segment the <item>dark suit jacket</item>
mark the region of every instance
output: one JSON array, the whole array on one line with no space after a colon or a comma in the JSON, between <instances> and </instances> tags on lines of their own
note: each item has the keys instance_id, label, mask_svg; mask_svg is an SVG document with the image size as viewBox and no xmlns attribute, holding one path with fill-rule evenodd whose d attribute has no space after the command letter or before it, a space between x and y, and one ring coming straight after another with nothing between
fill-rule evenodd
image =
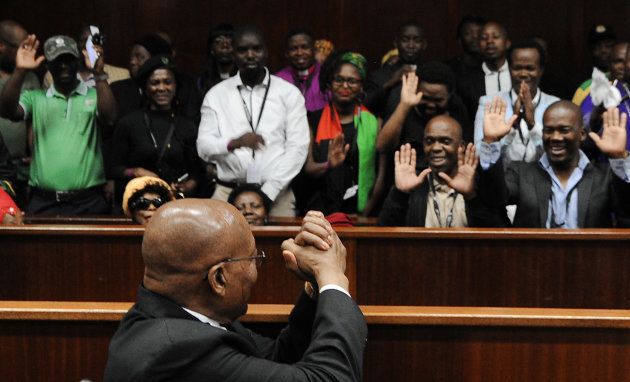
<instances>
[{"instance_id":1,"label":"dark suit jacket","mask_svg":"<svg viewBox=\"0 0 630 382\"><path fill-rule=\"evenodd\" d=\"M510 163L504 172L503 165L494 165L485 171L479 171L479 192L483 200L495 206L515 204L517 208L513 224L514 227L545 228L548 216L549 202L551 194L551 179L549 175L540 165L537 161L528 163L516 161ZM589 165L585 168L582 178L577 185L578 199L578 227L583 228L600 228L611 227L613 222L613 214L616 219L618 227L630 227L630 185L614 175L607 164ZM502 163L501 159L496 163Z\"/></svg>"},{"instance_id":2,"label":"dark suit jacket","mask_svg":"<svg viewBox=\"0 0 630 382\"><path fill-rule=\"evenodd\" d=\"M478 108L480 97L485 95L485 75L480 65L477 69L457 78L457 91L469 113L470 123L472 124L474 121L475 114Z\"/></svg>"},{"instance_id":3,"label":"dark suit jacket","mask_svg":"<svg viewBox=\"0 0 630 382\"><path fill-rule=\"evenodd\" d=\"M412 192L408 194L400 191L393 185L385 201L378 220L378 226L400 226L421 227L425 227L427 200L429 190L428 179ZM465 200L466 212L469 227L501 227L506 225L503 215L494 207L484 205L479 197L469 200Z\"/></svg>"},{"instance_id":4,"label":"dark suit jacket","mask_svg":"<svg viewBox=\"0 0 630 382\"><path fill-rule=\"evenodd\" d=\"M123 319L110 344L104 380L113 382L136 381L324 381L332 380L359 381L362 377L362 359L366 338L367 328L362 314L353 300L339 291L331 290L323 292L316 303L303 293L290 316L289 324L275 340L256 335L237 322L233 324L234 331L226 331L201 322L189 314L171 300L140 287L137 302Z\"/></svg>"}]
</instances>

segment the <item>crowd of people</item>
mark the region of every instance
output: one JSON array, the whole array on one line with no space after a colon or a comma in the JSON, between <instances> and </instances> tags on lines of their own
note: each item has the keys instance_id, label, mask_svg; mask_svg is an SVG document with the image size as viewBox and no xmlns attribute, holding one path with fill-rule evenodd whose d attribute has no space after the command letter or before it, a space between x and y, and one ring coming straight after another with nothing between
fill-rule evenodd
<instances>
[{"instance_id":1,"label":"crowd of people","mask_svg":"<svg viewBox=\"0 0 630 382\"><path fill-rule=\"evenodd\" d=\"M292 29L286 35L286 67L273 74L267 66L268 50L263 32L255 26L218 25L208 33L207 62L198 77L179 69L169 35L157 32L138 37L130 49L128 69L108 65L106 37L88 26L81 28L76 39L59 34L42 42L14 20L0 21L0 178L6 207L0 204L0 219L7 222L21 221L20 214L73 215L125 214L144 224L159 206L176 198L210 198L233 203L253 225L265 225L269 216L303 216L308 210L378 217L378 225L441 227L626 227L630 221L630 207L623 196L630 190L629 121L630 50L627 42L617 41L610 27L598 24L589 34L594 66L592 76L577 88L571 103L565 87L544 73L548 57L545 41L537 37L512 42L504 24L466 16L456 28L462 54L444 62L424 60L427 41L422 26L414 20L402 23L393 39L395 48L383 57L382 66L371 71L362 53L336 48L304 28ZM47 70L42 87L34 72L44 64Z\"/></svg>"}]
</instances>

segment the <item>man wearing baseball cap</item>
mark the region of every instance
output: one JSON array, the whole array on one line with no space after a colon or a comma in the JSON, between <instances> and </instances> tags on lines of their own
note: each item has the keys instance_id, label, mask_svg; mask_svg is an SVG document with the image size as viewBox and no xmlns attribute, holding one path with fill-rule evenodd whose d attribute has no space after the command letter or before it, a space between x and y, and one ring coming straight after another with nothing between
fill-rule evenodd
<instances>
[{"instance_id":1,"label":"man wearing baseball cap","mask_svg":"<svg viewBox=\"0 0 630 382\"><path fill-rule=\"evenodd\" d=\"M97 128L97 119L104 124L112 124L116 117L116 106L104 72L104 57L100 55L94 66L95 88L89 88L77 78L80 54L75 41L71 37L59 35L49 38L44 45L44 56L36 56L39 44L35 35L30 35L19 46L16 56L16 67L0 95L0 116L16 121L24 119L32 122L34 138L32 161L29 178L32 194L25 212L31 214L52 214L56 215L99 214L107 213L109 209L101 191L105 180L100 138ZM44 60L53 78L53 85L47 90L30 90L20 93L20 88L27 71L36 69Z\"/></svg>"}]
</instances>

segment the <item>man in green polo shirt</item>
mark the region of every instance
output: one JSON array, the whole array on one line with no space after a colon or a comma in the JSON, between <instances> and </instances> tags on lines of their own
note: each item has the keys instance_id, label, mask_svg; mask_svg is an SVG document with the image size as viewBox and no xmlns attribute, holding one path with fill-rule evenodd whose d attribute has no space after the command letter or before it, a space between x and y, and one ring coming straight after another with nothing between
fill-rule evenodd
<instances>
[{"instance_id":1,"label":"man in green polo shirt","mask_svg":"<svg viewBox=\"0 0 630 382\"><path fill-rule=\"evenodd\" d=\"M15 121L25 119L32 121L34 138L33 145L33 156L28 184L34 189L26 210L30 214L45 214L66 215L107 213L109 208L102 195L102 187L105 182L101 145L96 123L97 117L103 124L113 124L116 117L115 103L104 72L104 59L101 55L94 64L95 88L90 89L81 81L77 79L78 61L81 56L74 40L66 36L53 36L44 43L44 56L35 56L40 43L33 34L19 45L16 56L16 67L0 95L0 116ZM47 90L30 90L19 93L27 71L35 69L45 60L53 78L53 85Z\"/></svg>"}]
</instances>

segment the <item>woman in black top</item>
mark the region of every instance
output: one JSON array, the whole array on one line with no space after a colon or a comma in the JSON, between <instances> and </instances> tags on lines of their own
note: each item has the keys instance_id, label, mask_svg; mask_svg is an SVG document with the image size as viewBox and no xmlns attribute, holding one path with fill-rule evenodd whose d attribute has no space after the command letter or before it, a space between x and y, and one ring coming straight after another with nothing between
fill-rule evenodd
<instances>
[{"instance_id":1,"label":"woman in black top","mask_svg":"<svg viewBox=\"0 0 630 382\"><path fill-rule=\"evenodd\" d=\"M116 128L113 139L113 146L109 168L109 176L119 181L119 189L124 189L125 184L131 179L143 176L159 177L169 183L173 189L186 195L193 195L202 177L202 168L196 150L197 127L193 121L176 113L176 95L177 83L170 57L156 56L148 60L139 70L137 79L143 87L145 99L145 105L142 109L134 111L120 120Z\"/></svg>"}]
</instances>

